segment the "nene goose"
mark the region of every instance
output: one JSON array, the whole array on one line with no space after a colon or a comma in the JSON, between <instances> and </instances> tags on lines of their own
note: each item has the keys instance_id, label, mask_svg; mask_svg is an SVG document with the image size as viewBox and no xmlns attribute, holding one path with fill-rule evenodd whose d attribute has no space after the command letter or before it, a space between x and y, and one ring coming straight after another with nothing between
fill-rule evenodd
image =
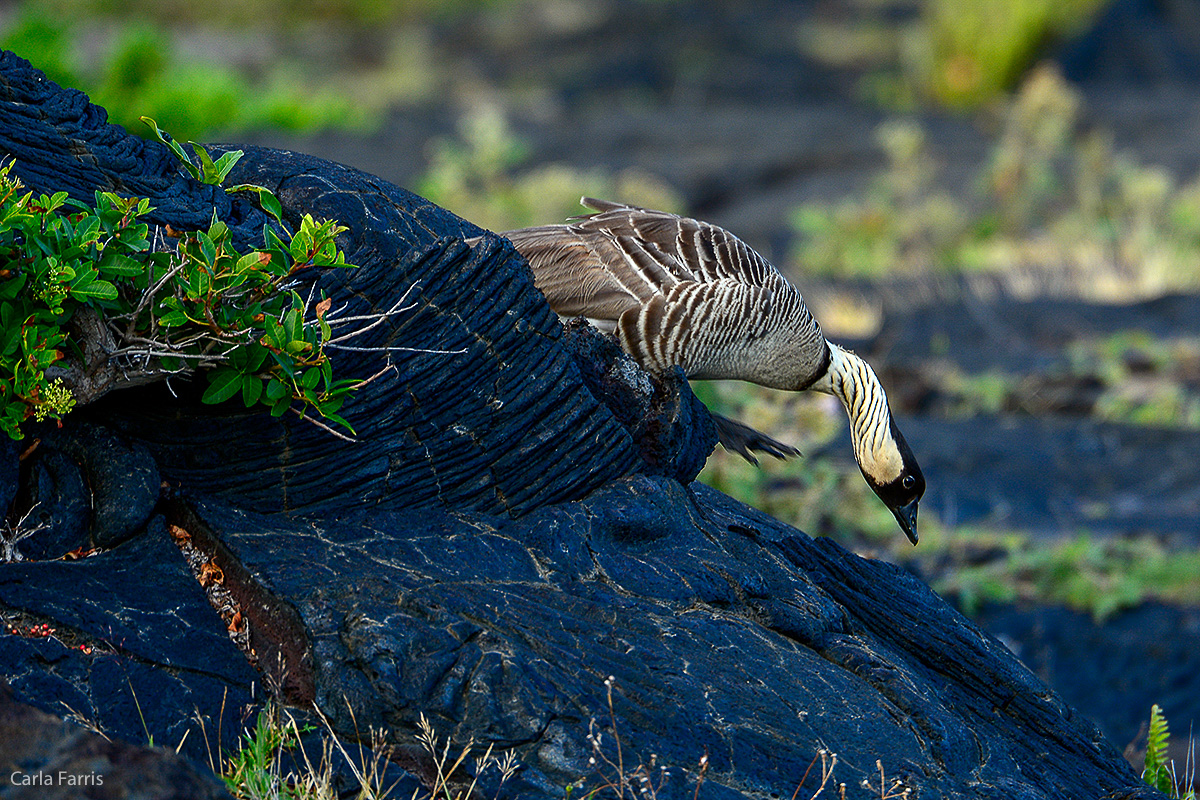
<instances>
[{"instance_id":1,"label":"nene goose","mask_svg":"<svg viewBox=\"0 0 1200 800\"><path fill-rule=\"evenodd\" d=\"M838 397L848 414L855 458L868 484L893 513L908 539L917 544L916 518L925 480L912 452L893 421L884 390L871 367L857 355L827 341L799 293L768 261L727 231L710 224L669 214L584 197L581 203L598 213L574 218L571 224L543 226L504 232L531 266L536 283L556 313L565 318L583 316L598 328L617 337L622 347L649 371L660 373L678 364L690 379L741 379L776 389L821 391ZM782 458L799 452L743 424L714 415L722 445L757 463L750 450L759 450Z\"/></svg>"}]
</instances>

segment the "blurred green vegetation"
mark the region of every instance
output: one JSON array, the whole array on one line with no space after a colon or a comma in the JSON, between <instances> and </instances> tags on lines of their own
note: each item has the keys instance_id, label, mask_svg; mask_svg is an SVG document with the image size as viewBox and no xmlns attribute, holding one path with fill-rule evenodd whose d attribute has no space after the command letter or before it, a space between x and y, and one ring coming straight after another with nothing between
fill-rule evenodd
<instances>
[{"instance_id":1,"label":"blurred green vegetation","mask_svg":"<svg viewBox=\"0 0 1200 800\"><path fill-rule=\"evenodd\" d=\"M160 27L201 24L232 28L251 26L276 29L296 28L315 23L342 23L359 28L449 16L503 4L507 0L206 0L202 3L195 0L38 0L36 6L49 14L78 19L116 19L149 21Z\"/></svg>"},{"instance_id":2,"label":"blurred green vegetation","mask_svg":"<svg viewBox=\"0 0 1200 800\"><path fill-rule=\"evenodd\" d=\"M33 0L23 3L0 34L0 46L26 58L56 83L85 91L94 102L108 109L111 120L140 135L146 134L139 117L152 116L184 141L258 128L298 131L332 128L364 131L377 126L387 105L421 90L412 85L421 78L402 63L389 61L373 74L328 74L319 83L311 77L302 52L289 52L284 45L270 43L270 36L243 45L250 54L237 58L223 56L213 43L224 36L233 41L247 31L217 32L184 28L158 8L155 14L121 4L111 11L119 16L99 16L111 10L103 3ZM192 38L189 48L179 43L184 36ZM194 9L205 8L200 4L185 4Z\"/></svg>"},{"instance_id":3,"label":"blurred green vegetation","mask_svg":"<svg viewBox=\"0 0 1200 800\"><path fill-rule=\"evenodd\" d=\"M999 117L997 141L973 180L950 189L929 149L921 126L905 121L886 122L877 132L888 163L863 196L834 203L809 203L797 209L792 220L800 237L791 266L793 273L889 280L901 276L985 273L1016 291L1058 290L1095 300L1122 302L1200 287L1200 181L1179 184L1163 169L1144 166L1115 150L1104 131L1081 132L1082 99L1050 68L1033 71ZM933 519L922 519L920 547L910 548L864 483L847 469L835 493L822 494L822 466L765 464L772 477L758 476L723 450L714 455L700 478L811 533L833 536L851 550L905 564L970 614L986 602L1059 603L1102 618L1147 599L1200 603L1200 551L1171 547L1151 538L1120 539L1079 536L1047 540L1044 535L979 527L946 528ZM1196 429L1200 424L1200 342L1188 337L1160 338L1132 329L1100 339L1079 338L1066 348L1064 374L967 373L937 359L922 366L921 378L943 401L942 414L1053 413L1039 390L1056 382L1094 386L1090 417L1118 423ZM765 433L808 450L823 446L830 434L798 413L790 424L763 390L753 388L704 394L716 412L761 423ZM844 426L841 409L824 406Z\"/></svg>"},{"instance_id":4,"label":"blurred green vegetation","mask_svg":"<svg viewBox=\"0 0 1200 800\"><path fill-rule=\"evenodd\" d=\"M641 170L627 170L616 173L602 169L583 171L560 163L529 165L529 149L512 133L500 109L486 104L462 119L458 137L435 141L429 170L417 183L416 192L488 230L499 231L559 222L588 211L579 204L581 196L615 199L641 206L679 212L682 200L666 184Z\"/></svg>"},{"instance_id":5,"label":"blurred green vegetation","mask_svg":"<svg viewBox=\"0 0 1200 800\"><path fill-rule=\"evenodd\" d=\"M906 45L906 73L919 92L950 108L973 108L1005 96L1044 52L1047 45L1082 30L1109 0L924 0L917 30Z\"/></svg>"},{"instance_id":6,"label":"blurred green vegetation","mask_svg":"<svg viewBox=\"0 0 1200 800\"><path fill-rule=\"evenodd\" d=\"M1085 414L1102 421L1176 429L1200 430L1200 338L1189 336L1158 338L1141 329L1119 331L1103 338L1080 337L1066 344L1063 362L1017 374L996 370L968 373L943 358L933 358L922 365L920 380L924 390L936 396L936 413L958 418L980 415L1014 414L1029 416L1058 413Z\"/></svg>"},{"instance_id":7,"label":"blurred green vegetation","mask_svg":"<svg viewBox=\"0 0 1200 800\"><path fill-rule=\"evenodd\" d=\"M850 14L815 16L813 22L798 32L798 45L806 55L827 66L859 72L859 96L896 112L921 107L937 107L963 111L979 111L1003 100L1016 88L1029 71L1057 45L1086 29L1112 0L849 0Z\"/></svg>"},{"instance_id":8,"label":"blurred green vegetation","mask_svg":"<svg viewBox=\"0 0 1200 800\"><path fill-rule=\"evenodd\" d=\"M1151 599L1190 605L1200 604L1200 584L1194 579L1200 567L1200 552L1174 550L1150 538L1120 539L1096 538L1084 532L1072 538L1041 542L1022 534L999 534L981 529L959 529L929 542L953 568L939 570L931 563L930 583L939 593L955 599L963 613L972 614L985 602L1031 602L1059 604L1089 613L1100 622L1119 611ZM937 553L906 558L912 562L929 562L937 559Z\"/></svg>"},{"instance_id":9,"label":"blurred green vegetation","mask_svg":"<svg viewBox=\"0 0 1200 800\"><path fill-rule=\"evenodd\" d=\"M952 193L944 187L923 130L913 122L886 122L877 133L888 164L863 196L834 203L808 202L795 210L792 223L801 237L791 265L796 272L876 278L943 272L981 272L1046 286L1066 285L1093 299L1125 299L1200 287L1200 180L1180 185L1163 169L1141 165L1113 149L1110 138L1101 131L1080 133L1081 98L1054 70L1045 67L1032 73L1003 116L999 136L984 166L968 189Z\"/></svg>"},{"instance_id":10,"label":"blurred green vegetation","mask_svg":"<svg viewBox=\"0 0 1200 800\"><path fill-rule=\"evenodd\" d=\"M1074 374L1095 376L1104 388L1093 411L1093 416L1108 421L1172 428L1200 429L1200 397L1195 388L1200 382L1200 340L1193 337L1158 338L1138 329L1116 333L1102 340L1082 340L1071 343L1066 349Z\"/></svg>"}]
</instances>

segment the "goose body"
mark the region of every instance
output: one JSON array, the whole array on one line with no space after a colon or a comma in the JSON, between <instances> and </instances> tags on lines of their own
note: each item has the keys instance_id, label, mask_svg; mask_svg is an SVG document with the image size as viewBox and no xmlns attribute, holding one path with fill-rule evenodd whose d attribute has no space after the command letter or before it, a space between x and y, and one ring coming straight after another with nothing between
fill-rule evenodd
<instances>
[{"instance_id":1,"label":"goose body","mask_svg":"<svg viewBox=\"0 0 1200 800\"><path fill-rule=\"evenodd\" d=\"M667 213L586 198L581 202L596 212L566 224L534 227L504 233L531 266L536 284L560 317L583 316L600 329L616 336L622 347L646 369L657 374L679 365L690 379L740 379L781 390L818 390L838 396L848 413L856 459L868 483L895 514L902 529L915 545L917 505L926 485L917 463L892 418L883 389L870 366L855 354L827 341L798 289L753 249L721 227ZM715 415L722 444L755 462L751 449L782 457L799 453L794 449L742 424Z\"/></svg>"}]
</instances>

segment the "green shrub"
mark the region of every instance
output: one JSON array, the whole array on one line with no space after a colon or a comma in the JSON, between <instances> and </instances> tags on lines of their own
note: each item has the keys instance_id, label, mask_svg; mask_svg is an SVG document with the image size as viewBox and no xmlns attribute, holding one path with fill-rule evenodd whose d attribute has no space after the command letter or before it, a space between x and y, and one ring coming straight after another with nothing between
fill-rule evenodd
<instances>
[{"instance_id":1,"label":"green shrub","mask_svg":"<svg viewBox=\"0 0 1200 800\"><path fill-rule=\"evenodd\" d=\"M324 296L310 309L298 293L282 288L298 273L307 269L349 266L333 240L344 229L332 221L319 223L306 214L297 232L266 227L264 247L241 254L231 246L229 228L214 215L207 230L180 233L173 252L151 249L149 226L140 219L152 209L148 200L97 191L93 206L68 198L66 192L34 196L11 174L12 161L0 166L0 430L19 439L26 419L59 419L79 401L88 403L94 396L75 397L77 391L104 393L110 386L92 387L81 377L95 371L87 356L98 345L86 337L104 337L105 362L118 364L131 384L206 367L205 402L218 403L240 394L245 406L264 405L277 417L297 405L296 414L313 411L348 428L337 412L356 382L334 380L326 348L334 339ZM230 152L215 162L197 145L197 165L190 162L177 144L170 143L195 177L219 184L242 153ZM264 208L278 217L279 202L259 187L231 187L232 191L256 191Z\"/></svg>"}]
</instances>

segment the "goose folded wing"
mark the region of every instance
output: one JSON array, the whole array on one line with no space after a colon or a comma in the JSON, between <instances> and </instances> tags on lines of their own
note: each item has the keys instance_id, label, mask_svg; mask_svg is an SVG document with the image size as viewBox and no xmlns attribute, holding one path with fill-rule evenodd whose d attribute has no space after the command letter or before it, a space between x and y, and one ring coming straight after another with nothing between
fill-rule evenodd
<instances>
[{"instance_id":1,"label":"goose folded wing","mask_svg":"<svg viewBox=\"0 0 1200 800\"><path fill-rule=\"evenodd\" d=\"M583 204L599 212L582 218L575 226L583 230L604 231L618 237L627 237L638 240L648 249L654 249L665 255L680 271L675 273L680 280L695 280L701 282L731 280L752 285L765 285L782 277L770 263L743 241L722 228L697 220L668 213L584 198Z\"/></svg>"}]
</instances>

